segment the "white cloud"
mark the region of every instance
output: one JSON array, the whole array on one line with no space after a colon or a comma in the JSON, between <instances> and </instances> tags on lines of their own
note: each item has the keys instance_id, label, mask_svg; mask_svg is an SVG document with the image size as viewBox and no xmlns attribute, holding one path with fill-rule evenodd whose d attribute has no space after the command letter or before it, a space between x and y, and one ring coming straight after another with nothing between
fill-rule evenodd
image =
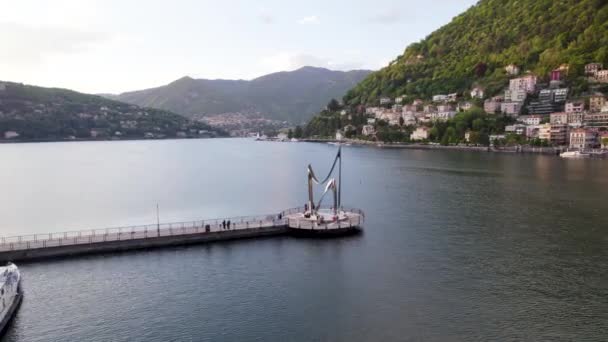
<instances>
[{"instance_id":1,"label":"white cloud","mask_svg":"<svg viewBox=\"0 0 608 342\"><path fill-rule=\"evenodd\" d=\"M403 16L398 10L394 9L390 9L388 10L384 10L375 14L368 18L368 20L374 23L385 24L392 24L401 21Z\"/></svg>"},{"instance_id":2,"label":"white cloud","mask_svg":"<svg viewBox=\"0 0 608 342\"><path fill-rule=\"evenodd\" d=\"M59 27L45 27L29 26L11 23L4 23L0 22L0 47L0 59L7 65L36 65L48 58L60 54L69 54L78 53L87 50L93 46L110 38L106 34Z\"/></svg>"},{"instance_id":3,"label":"white cloud","mask_svg":"<svg viewBox=\"0 0 608 342\"><path fill-rule=\"evenodd\" d=\"M266 12L265 12L258 14L258 19L265 24L270 24L274 23L275 19L272 15Z\"/></svg>"},{"instance_id":4,"label":"white cloud","mask_svg":"<svg viewBox=\"0 0 608 342\"><path fill-rule=\"evenodd\" d=\"M319 18L315 15L311 15L313 16L307 16L299 20L298 19L298 23L303 25L310 24L319 24L320 22Z\"/></svg>"}]
</instances>

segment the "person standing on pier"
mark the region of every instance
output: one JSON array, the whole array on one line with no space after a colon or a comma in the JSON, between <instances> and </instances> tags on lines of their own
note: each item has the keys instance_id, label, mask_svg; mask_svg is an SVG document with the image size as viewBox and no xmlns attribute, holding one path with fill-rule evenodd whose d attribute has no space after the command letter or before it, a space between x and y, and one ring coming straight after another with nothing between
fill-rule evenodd
<instances>
[{"instance_id":1,"label":"person standing on pier","mask_svg":"<svg viewBox=\"0 0 608 342\"><path fill-rule=\"evenodd\" d=\"M227 222L227 227L229 231L230 229L230 227L231 223L229 219Z\"/></svg>"},{"instance_id":2,"label":"person standing on pier","mask_svg":"<svg viewBox=\"0 0 608 342\"><path fill-rule=\"evenodd\" d=\"M226 229L226 220L223 220L222 225L223 229Z\"/></svg>"}]
</instances>

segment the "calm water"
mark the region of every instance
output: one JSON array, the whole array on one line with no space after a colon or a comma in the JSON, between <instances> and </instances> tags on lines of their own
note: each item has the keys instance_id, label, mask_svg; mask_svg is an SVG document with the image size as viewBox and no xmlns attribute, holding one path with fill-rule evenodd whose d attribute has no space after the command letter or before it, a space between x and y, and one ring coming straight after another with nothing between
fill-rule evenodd
<instances>
[{"instance_id":1,"label":"calm water","mask_svg":"<svg viewBox=\"0 0 608 342\"><path fill-rule=\"evenodd\" d=\"M24 302L4 341L387 341L556 340L605 341L608 337L608 160L564 160L554 157L432 151L396 150L351 147L345 149L343 203L365 209L367 218L364 235L329 241L274 238L21 264L25 291ZM312 162L319 175L327 172L336 147L320 144L262 143L231 139L211 140L0 145L0 236L155 222L155 204L159 203L162 222L240 215L270 213L305 203L306 165Z\"/></svg>"}]
</instances>

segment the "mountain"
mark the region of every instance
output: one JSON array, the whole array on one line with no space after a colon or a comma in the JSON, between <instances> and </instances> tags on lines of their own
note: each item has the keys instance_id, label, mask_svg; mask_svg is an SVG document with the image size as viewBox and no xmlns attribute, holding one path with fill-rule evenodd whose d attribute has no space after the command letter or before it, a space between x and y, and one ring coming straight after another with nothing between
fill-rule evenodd
<instances>
[{"instance_id":1,"label":"mountain","mask_svg":"<svg viewBox=\"0 0 608 342\"><path fill-rule=\"evenodd\" d=\"M143 106L169 110L186 116L199 118L216 114L233 113L256 114L266 118L297 123L304 122L321 109L333 98L341 98L347 90L353 87L372 71L360 70L344 72L312 67L304 67L294 71L269 74L249 81L241 80L212 80L184 77L164 86L156 88L119 94L111 98Z\"/></svg>"},{"instance_id":2,"label":"mountain","mask_svg":"<svg viewBox=\"0 0 608 342\"><path fill-rule=\"evenodd\" d=\"M509 82L504 67L512 63L536 74L546 81L548 73L562 64L569 64L569 79L576 79L583 75L585 63L598 62L608 66L608 2L601 0L482 0L422 41L412 44L388 66L371 74L344 96L345 102L350 105L375 103L380 96L406 95L407 101L419 97L427 99L434 94L463 93L477 85L486 88L486 95L495 95ZM572 84L574 93L585 91L588 85L580 80Z\"/></svg>"},{"instance_id":3,"label":"mountain","mask_svg":"<svg viewBox=\"0 0 608 342\"><path fill-rule=\"evenodd\" d=\"M9 82L0 82L0 134L0 138L25 141L32 140L109 139L165 138L176 137L210 137L224 134L224 132L215 130L202 123L193 121L174 113L163 110L147 108L108 99L99 96L84 94L64 89L38 87Z\"/></svg>"}]
</instances>

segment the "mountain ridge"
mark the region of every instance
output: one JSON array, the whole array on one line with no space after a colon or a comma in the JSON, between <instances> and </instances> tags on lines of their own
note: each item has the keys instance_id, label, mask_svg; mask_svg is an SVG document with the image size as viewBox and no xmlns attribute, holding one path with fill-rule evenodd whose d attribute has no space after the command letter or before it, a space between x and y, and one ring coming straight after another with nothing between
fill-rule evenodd
<instances>
[{"instance_id":1,"label":"mountain ridge","mask_svg":"<svg viewBox=\"0 0 608 342\"><path fill-rule=\"evenodd\" d=\"M304 122L326 105L331 98L341 98L349 90L372 71L366 70L335 71L324 68L306 66L292 71L283 71L264 75L250 80L196 79L189 76L184 76L163 86L127 92L106 97L143 106L170 110L188 117L199 119L206 116L228 113L236 113L257 114L270 119L299 123Z\"/></svg>"}]
</instances>

